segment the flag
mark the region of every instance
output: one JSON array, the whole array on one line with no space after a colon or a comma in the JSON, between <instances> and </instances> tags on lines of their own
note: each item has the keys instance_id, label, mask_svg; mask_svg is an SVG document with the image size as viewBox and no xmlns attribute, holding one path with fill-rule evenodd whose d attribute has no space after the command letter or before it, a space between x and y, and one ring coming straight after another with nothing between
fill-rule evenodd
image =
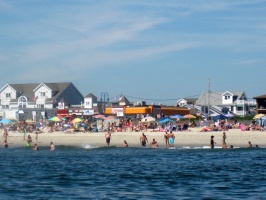
<instances>
[{"instance_id":1,"label":"flag","mask_svg":"<svg viewBox=\"0 0 266 200\"><path fill-rule=\"evenodd\" d=\"M32 97L33 101L36 101L38 98L38 96L37 96L33 98Z\"/></svg>"}]
</instances>

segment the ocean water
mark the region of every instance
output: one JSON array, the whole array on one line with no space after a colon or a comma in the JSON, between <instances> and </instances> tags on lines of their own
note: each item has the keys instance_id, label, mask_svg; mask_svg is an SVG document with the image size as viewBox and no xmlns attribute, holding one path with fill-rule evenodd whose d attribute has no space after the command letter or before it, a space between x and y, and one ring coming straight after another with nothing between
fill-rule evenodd
<instances>
[{"instance_id":1,"label":"ocean water","mask_svg":"<svg viewBox=\"0 0 266 200\"><path fill-rule=\"evenodd\" d=\"M57 146L56 151L50 152L48 147L43 147L38 151L34 151L30 148L0 148L0 164L1 168L0 185L0 199L168 199L265 199L266 193L266 148L254 149L241 148L237 149L209 149L201 148L191 149L187 148L169 149L131 148L106 147L96 148L87 145L82 147Z\"/></svg>"}]
</instances>

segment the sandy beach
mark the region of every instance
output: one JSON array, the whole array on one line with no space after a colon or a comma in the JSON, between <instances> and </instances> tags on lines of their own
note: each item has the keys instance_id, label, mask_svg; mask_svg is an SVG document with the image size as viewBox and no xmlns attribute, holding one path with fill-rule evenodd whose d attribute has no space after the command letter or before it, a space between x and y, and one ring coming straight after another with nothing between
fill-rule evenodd
<instances>
[{"instance_id":1,"label":"sandy beach","mask_svg":"<svg viewBox=\"0 0 266 200\"><path fill-rule=\"evenodd\" d=\"M51 141L56 145L79 146L81 147L86 145L103 147L106 146L105 139L105 132L100 132L96 133L86 132L87 133L80 132L72 134L67 134L64 132L55 132L51 133L42 133L38 135L38 146L49 146ZM222 132L199 132L200 128L192 128L191 131L178 132L174 132L175 136L175 147L204 147L209 146L210 140L210 136L214 134L214 140L217 144L216 143L217 148L222 146ZM254 131L242 131L239 129L232 129L226 132L227 138L226 140L227 146L233 145L235 147L248 147L248 141L252 141L251 142L255 148L256 143L260 147L266 147L266 132ZM140 141L140 137L142 132L113 132L110 145L120 147L123 141L127 140L129 147L141 147ZM26 141L23 141L23 133L9 132L8 141L10 147L15 147L26 146ZM158 142L160 148L165 148L164 132L154 132L148 131L143 133L145 133L150 144L153 138ZM31 135L33 141L32 146L35 142L35 133L27 133L27 135ZM3 137L1 141L3 145ZM148 143L147 147L151 147Z\"/></svg>"}]
</instances>

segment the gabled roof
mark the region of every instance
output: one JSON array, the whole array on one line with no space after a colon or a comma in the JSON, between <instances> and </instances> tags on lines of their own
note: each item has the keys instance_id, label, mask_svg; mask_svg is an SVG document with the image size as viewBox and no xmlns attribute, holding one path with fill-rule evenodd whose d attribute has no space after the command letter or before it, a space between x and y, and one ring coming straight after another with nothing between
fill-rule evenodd
<instances>
[{"instance_id":1,"label":"gabled roof","mask_svg":"<svg viewBox=\"0 0 266 200\"><path fill-rule=\"evenodd\" d=\"M224 96L227 94L231 94L229 95L234 96L233 93L232 93L228 91L225 92L221 95Z\"/></svg>"},{"instance_id":2,"label":"gabled roof","mask_svg":"<svg viewBox=\"0 0 266 200\"><path fill-rule=\"evenodd\" d=\"M222 102L222 95L226 93L224 92L211 92L210 95L210 105L223 105ZM208 92L206 92L202 94L199 98L196 103L196 105L208 105ZM244 92L231 92L229 93L233 94L234 100L235 100L239 99L242 95L246 95L245 94Z\"/></svg>"},{"instance_id":3,"label":"gabled roof","mask_svg":"<svg viewBox=\"0 0 266 200\"><path fill-rule=\"evenodd\" d=\"M41 85L43 84L41 83L29 83L25 84L8 84L8 85L16 90L16 92L20 92L20 96L25 96L28 100L29 102L33 101L34 95L34 90ZM71 82L61 82L59 83L43 83L53 91L55 92L59 92L56 95L51 98L46 99L46 101L53 101L58 98L61 94L68 86L72 84Z\"/></svg>"},{"instance_id":4,"label":"gabled roof","mask_svg":"<svg viewBox=\"0 0 266 200\"><path fill-rule=\"evenodd\" d=\"M124 103L129 104L129 100L124 96L120 98L119 101L120 102L126 102Z\"/></svg>"},{"instance_id":5,"label":"gabled roof","mask_svg":"<svg viewBox=\"0 0 266 200\"><path fill-rule=\"evenodd\" d=\"M96 96L91 93L89 93L89 94L84 97L86 98L98 98Z\"/></svg>"}]
</instances>

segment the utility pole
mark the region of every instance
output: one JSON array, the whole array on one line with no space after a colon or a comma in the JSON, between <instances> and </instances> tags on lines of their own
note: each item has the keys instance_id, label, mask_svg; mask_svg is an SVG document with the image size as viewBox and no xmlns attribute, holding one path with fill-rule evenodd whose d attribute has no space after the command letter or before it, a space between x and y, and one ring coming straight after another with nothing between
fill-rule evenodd
<instances>
[{"instance_id":1,"label":"utility pole","mask_svg":"<svg viewBox=\"0 0 266 200\"><path fill-rule=\"evenodd\" d=\"M208 119L210 115L210 79L208 79Z\"/></svg>"}]
</instances>

